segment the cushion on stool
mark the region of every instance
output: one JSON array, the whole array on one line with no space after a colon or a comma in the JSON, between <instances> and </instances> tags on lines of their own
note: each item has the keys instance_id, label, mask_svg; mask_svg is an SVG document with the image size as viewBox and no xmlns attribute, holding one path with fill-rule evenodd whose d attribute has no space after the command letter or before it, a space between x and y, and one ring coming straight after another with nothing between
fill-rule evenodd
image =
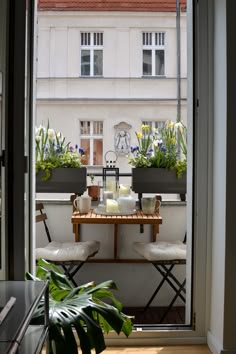
<instances>
[{"instance_id":1,"label":"cushion on stool","mask_svg":"<svg viewBox=\"0 0 236 354\"><path fill-rule=\"evenodd\" d=\"M185 260L186 258L186 244L180 241L174 241L166 242L162 241L159 241L155 242L148 243L142 242L134 242L133 245L134 250L140 255L144 257L146 259L150 261L174 260Z\"/></svg>"},{"instance_id":2,"label":"cushion on stool","mask_svg":"<svg viewBox=\"0 0 236 354\"><path fill-rule=\"evenodd\" d=\"M47 260L54 261L86 261L88 257L93 255L93 254L98 252L100 247L100 242L96 241L86 241L82 242L68 242L64 243L56 242L51 242L46 246L42 248L36 248L36 259L42 258Z\"/></svg>"}]
</instances>

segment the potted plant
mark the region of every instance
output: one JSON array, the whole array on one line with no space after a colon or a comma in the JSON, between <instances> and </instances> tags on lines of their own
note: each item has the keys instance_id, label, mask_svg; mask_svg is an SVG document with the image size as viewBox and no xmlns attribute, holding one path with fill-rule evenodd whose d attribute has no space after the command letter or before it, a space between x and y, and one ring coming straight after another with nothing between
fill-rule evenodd
<instances>
[{"instance_id":1,"label":"potted plant","mask_svg":"<svg viewBox=\"0 0 236 354\"><path fill-rule=\"evenodd\" d=\"M131 156L129 156L129 163L134 167L132 170L132 188L134 192L141 193L173 193L186 194L186 178L187 160L186 127L180 122L174 124L172 121L168 121L162 129L158 130L151 130L150 125L142 125L140 132L136 132L136 136L138 141L138 145L131 148Z\"/></svg>"},{"instance_id":2,"label":"potted plant","mask_svg":"<svg viewBox=\"0 0 236 354\"><path fill-rule=\"evenodd\" d=\"M36 277L26 272L26 280L47 280L49 283L49 347L50 353L57 354L63 353L78 354L78 349L76 337L78 337L81 350L83 354L90 354L93 347L98 354L104 351L106 347L104 339L104 333L108 333L112 329L118 334L122 332L128 337L132 330L132 324L131 317L126 315L122 312L122 305L113 294L111 289L116 289L116 284L112 281L107 281L97 285L92 282L76 287L69 281L56 265L47 262L42 259L38 261ZM33 320L33 324L42 324L44 317L44 303L42 302L35 313ZM105 298L109 300L109 303L105 302Z\"/></svg>"},{"instance_id":3,"label":"potted plant","mask_svg":"<svg viewBox=\"0 0 236 354\"><path fill-rule=\"evenodd\" d=\"M36 192L51 192L72 193L81 194L85 192L87 187L86 178L87 169L82 165L82 157L84 153L82 149L79 149L77 145L74 147L70 146L70 142L66 143L65 138L61 132L56 132L50 128L48 123L47 127L40 125L36 130L35 138L36 146Z\"/></svg>"},{"instance_id":4,"label":"potted plant","mask_svg":"<svg viewBox=\"0 0 236 354\"><path fill-rule=\"evenodd\" d=\"M96 184L95 183L95 178L94 174L89 174L88 177L90 178L90 182L91 184L87 187L88 191L88 195L92 198L92 201L98 201L100 197L100 186Z\"/></svg>"}]
</instances>

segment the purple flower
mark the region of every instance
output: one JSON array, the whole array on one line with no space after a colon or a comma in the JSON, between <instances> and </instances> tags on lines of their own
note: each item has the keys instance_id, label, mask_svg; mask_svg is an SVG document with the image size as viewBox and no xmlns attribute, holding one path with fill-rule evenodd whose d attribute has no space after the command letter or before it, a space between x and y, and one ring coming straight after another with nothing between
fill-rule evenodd
<instances>
[{"instance_id":1,"label":"purple flower","mask_svg":"<svg viewBox=\"0 0 236 354\"><path fill-rule=\"evenodd\" d=\"M80 156L84 155L84 149L83 148L79 148L79 153L82 155Z\"/></svg>"},{"instance_id":2,"label":"purple flower","mask_svg":"<svg viewBox=\"0 0 236 354\"><path fill-rule=\"evenodd\" d=\"M139 151L139 147L137 146L132 147L131 145L131 153L133 153L137 151Z\"/></svg>"}]
</instances>

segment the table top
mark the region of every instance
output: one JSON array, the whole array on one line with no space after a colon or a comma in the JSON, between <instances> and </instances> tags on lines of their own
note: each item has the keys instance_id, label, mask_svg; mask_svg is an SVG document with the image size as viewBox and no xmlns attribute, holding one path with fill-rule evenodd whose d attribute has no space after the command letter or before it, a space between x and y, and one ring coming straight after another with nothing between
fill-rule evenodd
<instances>
[{"instance_id":1,"label":"table top","mask_svg":"<svg viewBox=\"0 0 236 354\"><path fill-rule=\"evenodd\" d=\"M103 215L95 213L94 209L90 209L92 210L90 212L86 214L82 214L78 212L73 212L71 220L73 225L74 224L110 224L162 224L162 218L157 211L153 214L149 215L144 214L141 210L137 210L134 214L128 215Z\"/></svg>"},{"instance_id":2,"label":"table top","mask_svg":"<svg viewBox=\"0 0 236 354\"><path fill-rule=\"evenodd\" d=\"M23 327L26 327L30 320L30 316L33 312L46 288L47 284L41 281L36 282L32 281L0 281L0 308L2 309L6 304L11 297L15 297L16 301L14 305L0 326L0 343L5 342L12 342L16 340L23 332Z\"/></svg>"}]
</instances>

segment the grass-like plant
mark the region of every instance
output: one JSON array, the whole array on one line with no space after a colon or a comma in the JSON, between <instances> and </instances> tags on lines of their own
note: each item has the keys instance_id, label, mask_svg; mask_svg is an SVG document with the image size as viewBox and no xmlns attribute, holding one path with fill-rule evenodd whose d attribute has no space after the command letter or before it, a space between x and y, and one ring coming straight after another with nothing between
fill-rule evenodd
<instances>
[{"instance_id":1,"label":"grass-like plant","mask_svg":"<svg viewBox=\"0 0 236 354\"><path fill-rule=\"evenodd\" d=\"M181 122L175 123L171 121L167 121L164 127L159 129L151 129L150 125L141 125L141 131L134 133L136 134L138 145L131 147L131 153L129 156L129 163L135 167L148 167L163 168L176 171L177 177L181 177L187 168L187 143L186 139L187 135L187 129Z\"/></svg>"},{"instance_id":2,"label":"grass-like plant","mask_svg":"<svg viewBox=\"0 0 236 354\"><path fill-rule=\"evenodd\" d=\"M84 154L84 151L76 145L75 147L70 146L70 143L65 141L65 138L61 132L57 132L49 126L49 121L46 127L40 125L36 130L35 136L36 150L36 173L43 170L44 174L41 180L48 180L51 175L51 170L55 168L78 168L82 166L82 162L81 159Z\"/></svg>"}]
</instances>

